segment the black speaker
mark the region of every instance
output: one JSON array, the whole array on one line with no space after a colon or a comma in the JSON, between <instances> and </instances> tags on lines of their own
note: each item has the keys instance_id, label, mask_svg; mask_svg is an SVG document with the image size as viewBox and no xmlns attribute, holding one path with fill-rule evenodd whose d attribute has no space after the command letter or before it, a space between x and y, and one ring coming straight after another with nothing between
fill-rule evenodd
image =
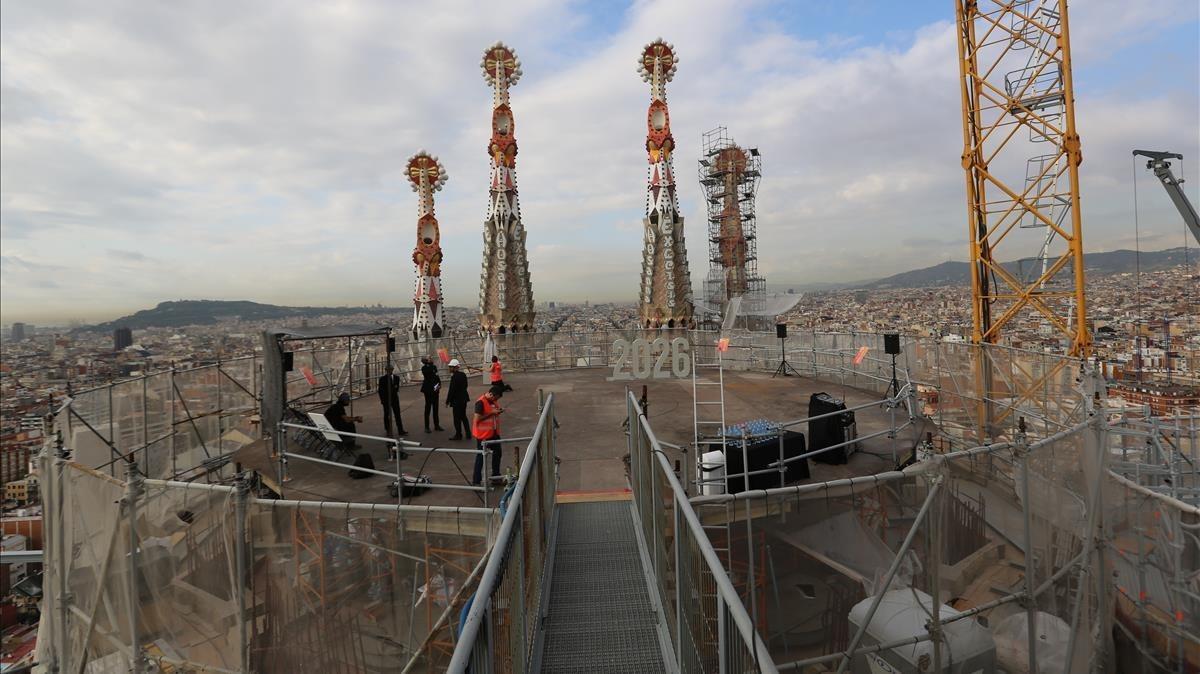
<instances>
[{"instance_id":1,"label":"black speaker","mask_svg":"<svg viewBox=\"0 0 1200 674\"><path fill-rule=\"evenodd\" d=\"M396 350L396 339L390 336L386 338L386 353L394 353Z\"/></svg>"},{"instance_id":2,"label":"black speaker","mask_svg":"<svg viewBox=\"0 0 1200 674\"><path fill-rule=\"evenodd\" d=\"M363 468L374 470L375 468L371 455L363 453L356 456L353 466L355 467L348 471L348 476L352 479L363 479L373 476L373 473L369 473L354 468Z\"/></svg>"},{"instance_id":3,"label":"black speaker","mask_svg":"<svg viewBox=\"0 0 1200 674\"><path fill-rule=\"evenodd\" d=\"M291 352L282 352L282 361L283 371L288 372L292 371L294 366L294 354Z\"/></svg>"},{"instance_id":4,"label":"black speaker","mask_svg":"<svg viewBox=\"0 0 1200 674\"><path fill-rule=\"evenodd\" d=\"M856 437L856 425L854 411L845 411L845 404L825 392L811 394L808 413L812 417L843 411L841 414L834 414L808 422L811 445L810 451L816 451L852 440ZM814 461L830 464L845 464L850 454L856 450L858 443L853 443L811 457Z\"/></svg>"},{"instance_id":5,"label":"black speaker","mask_svg":"<svg viewBox=\"0 0 1200 674\"><path fill-rule=\"evenodd\" d=\"M898 333L886 333L883 335L884 339L884 343L885 353L891 355L898 355L901 353L900 348L900 341Z\"/></svg>"},{"instance_id":6,"label":"black speaker","mask_svg":"<svg viewBox=\"0 0 1200 674\"><path fill-rule=\"evenodd\" d=\"M787 323L779 323L775 325L777 338L783 339L787 338Z\"/></svg>"},{"instance_id":7,"label":"black speaker","mask_svg":"<svg viewBox=\"0 0 1200 674\"><path fill-rule=\"evenodd\" d=\"M750 471L765 470L779 460L779 437L768 437L750 443L746 451ZM725 468L727 493L738 493L745 490L743 472L743 454L739 443L734 443L727 440ZM783 450L784 458L790 458L804 454L806 450L805 436L801 432L785 431L783 435ZM787 463L784 475L785 485L811 477L806 458ZM773 471L749 476L750 489L768 489L780 486L778 473ZM708 445L708 451L719 451L721 446L718 442Z\"/></svg>"}]
</instances>

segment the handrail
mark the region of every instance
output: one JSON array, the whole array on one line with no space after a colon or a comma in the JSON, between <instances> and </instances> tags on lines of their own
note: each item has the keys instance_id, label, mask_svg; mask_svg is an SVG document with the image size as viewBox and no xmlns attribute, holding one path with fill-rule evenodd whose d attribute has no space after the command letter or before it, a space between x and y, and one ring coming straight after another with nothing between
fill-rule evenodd
<instances>
[{"instance_id":1,"label":"handrail","mask_svg":"<svg viewBox=\"0 0 1200 674\"><path fill-rule=\"evenodd\" d=\"M546 432L551 432L552 428L547 422L553 415L554 393L547 397L521 464L516 484L508 503L486 565L480 578L477 590L469 611L462 624L460 634L448 667L448 672L466 672L476 647L485 616L491 608L493 594L499 587L502 580L501 569L518 528L528 483L539 457L538 445ZM550 457L542 457L544 461Z\"/></svg>"},{"instance_id":2,"label":"handrail","mask_svg":"<svg viewBox=\"0 0 1200 674\"><path fill-rule=\"evenodd\" d=\"M774 674L777 670L767 647L755 629L752 621L725 570L675 474L634 393L630 391L628 395L631 410L636 410L639 427L646 437L657 464L672 492L672 498L716 585L718 594L725 608L729 613L740 636L754 655L758 671L767 674ZM673 545L678 545L679 537L675 536ZM638 487L635 481L634 490Z\"/></svg>"},{"instance_id":3,"label":"handrail","mask_svg":"<svg viewBox=\"0 0 1200 674\"><path fill-rule=\"evenodd\" d=\"M236 383L233 393L239 402L256 387L259 355L249 355L185 370L164 369L73 393L78 411L94 426L95 436L123 447L141 441L131 452L140 460L147 453L163 451L160 440L172 438L170 459L155 465L171 464L171 475L203 465L196 461L196 441L202 445L217 439L211 430L177 435L168 432L153 443L145 439L147 423L176 428L209 414L218 415L222 422L214 427L222 431L234 426L246 426L247 438L257 435L253 426L257 402L232 408L220 400L220 382L227 379ZM975 390L960 390L954 376L974 358L972 349L983 348L987 361L1002 369L1019 356L1031 362L1032 372L1042 372L1050 361L1073 360L1062 356L996 345L981 346L914 338L904 340L904 381L911 386L922 385L947 396L938 406L937 418L953 427L959 417L964 424L978 424L977 413L971 406L982 402ZM867 332L823 332L797 331L786 344L785 354L808 376L825 382L883 392L891 378L879 375L887 365L869 356L860 364L851 363L851 348L863 344L877 348L881 335ZM606 366L611 359L611 338L629 338L643 332L635 329L517 333L503 345L514 371L553 371ZM779 357L773 332L737 332L724 359L728 367L740 370L771 369ZM200 411L191 399L176 413L178 393L146 406L145 383L156 389L160 377L185 378L200 377L208 392ZM414 377L415 352L442 343L461 357L480 345L478 336L405 343L410 355L390 357L407 379ZM984 401L1038 420L1047 432L1067 427L1076 421L1062 410L1042 416L1022 399L997 401L985 396ZM370 393L376 371L360 362L353 368L356 392ZM131 396L135 407L140 400L144 415L125 418L117 416L114 395ZM697 352L716 348L708 341L718 333L706 331L676 331L688 338ZM341 354L343 349L307 349L294 353ZM539 357L546 339L551 340L554 356ZM303 396L322 395L323 385ZM583 365L578 365L578 356L588 356ZM254 382L245 381L244 373L256 378ZM1045 390L1053 382L1038 383ZM1014 371L1014 377L1029 376ZM380 366L385 360L372 360ZM303 384L303 377L292 384Z\"/></svg>"}]
</instances>

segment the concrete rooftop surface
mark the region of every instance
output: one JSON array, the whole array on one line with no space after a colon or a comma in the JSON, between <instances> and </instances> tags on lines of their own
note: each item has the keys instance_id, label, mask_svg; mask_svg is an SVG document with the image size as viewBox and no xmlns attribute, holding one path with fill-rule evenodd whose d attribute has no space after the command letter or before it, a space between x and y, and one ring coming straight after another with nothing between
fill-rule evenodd
<instances>
[{"instance_id":1,"label":"concrete rooftop surface","mask_svg":"<svg viewBox=\"0 0 1200 674\"><path fill-rule=\"evenodd\" d=\"M558 424L559 493L619 492L628 488L624 458L628 451L624 422L626 418L626 390L633 390L638 397L646 384L650 424L661 441L683 446L693 442L692 380L607 381L611 369L594 368L506 374L505 381L515 389L502 397L501 436L515 439L504 444L502 470L515 473L528 443L528 438L537 423L539 390L547 397L553 393ZM728 425L757 418L781 423L806 418L809 396L824 391L846 402L849 407L881 400L881 394L795 376L773 378L769 373L724 371L725 415ZM350 480L345 469L293 459L288 462L289 480L283 485L286 498L336 501L394 503L387 489L389 480L382 476ZM902 460L924 429L903 428L894 441L885 435L863 441L845 465L831 465L809 461L812 482L869 474L893 468L893 449ZM442 431L424 432L422 395L414 385L401 390L402 416L408 439L424 447L473 449L473 440L452 441L452 414L444 403L444 389L439 394L439 412ZM410 450L400 469L405 473L428 475L436 484L469 485L474 456L470 455ZM419 505L483 505L482 494L462 490L434 488L404 501ZM274 481L279 468L265 440L240 449L234 460ZM358 426L358 433L384 436L382 409L374 393L353 402L352 413L365 419ZM891 413L881 405L856 411L857 430L860 438L892 427ZM372 455L377 471L395 471L383 442L363 441L359 451ZM486 390L487 383L481 375L470 376L470 393L474 400ZM692 480L692 457L683 462L686 480ZM896 424L906 421L904 408L896 410ZM672 461L683 458L678 451L670 449ZM291 444L291 452L312 454ZM808 436L806 425L793 428ZM495 505L495 493L487 504ZM290 429L289 435L304 432Z\"/></svg>"}]
</instances>

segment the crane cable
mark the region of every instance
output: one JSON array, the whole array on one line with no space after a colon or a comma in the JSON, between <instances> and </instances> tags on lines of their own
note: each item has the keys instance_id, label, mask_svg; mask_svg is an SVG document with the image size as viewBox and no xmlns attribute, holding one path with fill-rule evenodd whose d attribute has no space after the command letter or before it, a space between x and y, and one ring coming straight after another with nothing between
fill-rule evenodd
<instances>
[{"instance_id":1,"label":"crane cable","mask_svg":"<svg viewBox=\"0 0 1200 674\"><path fill-rule=\"evenodd\" d=\"M1132 172L1133 198L1135 233L1135 306L1139 325L1143 317L1143 306L1141 284L1140 245L1140 225L1139 218L1137 169L1138 165L1138 157L1132 156Z\"/></svg>"}]
</instances>

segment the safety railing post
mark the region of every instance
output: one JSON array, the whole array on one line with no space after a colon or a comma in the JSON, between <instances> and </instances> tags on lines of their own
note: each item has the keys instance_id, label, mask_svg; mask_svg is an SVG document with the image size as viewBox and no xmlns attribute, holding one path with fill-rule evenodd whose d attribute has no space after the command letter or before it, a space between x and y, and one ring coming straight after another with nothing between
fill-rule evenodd
<instances>
[{"instance_id":1,"label":"safety railing post","mask_svg":"<svg viewBox=\"0 0 1200 674\"><path fill-rule=\"evenodd\" d=\"M171 474L172 479L178 476L177 457L176 424L176 409L177 405L176 398L176 381L175 383L176 369L173 363L169 372L169 380L170 384L169 391L170 417L169 415L170 430Z\"/></svg>"},{"instance_id":2,"label":"safety railing post","mask_svg":"<svg viewBox=\"0 0 1200 674\"><path fill-rule=\"evenodd\" d=\"M216 355L216 365L215 369L216 379L216 400L217 432L218 444L224 433L224 429L223 420L224 416L223 401L223 388L222 383L223 373L221 355L219 348Z\"/></svg>"},{"instance_id":3,"label":"safety railing post","mask_svg":"<svg viewBox=\"0 0 1200 674\"><path fill-rule=\"evenodd\" d=\"M651 537L648 542L650 546L651 560L656 583L661 587L664 576L661 566L661 547L660 543L663 539L663 532L660 531L658 514L661 507L661 498L658 487L658 481L651 470L646 472L649 483L649 502L644 514L649 516L650 522L650 533Z\"/></svg>"},{"instance_id":4,"label":"safety railing post","mask_svg":"<svg viewBox=\"0 0 1200 674\"><path fill-rule=\"evenodd\" d=\"M58 646L64 654L69 652L68 635L68 619L70 598L68 590L68 575L71 559L66 544L65 526L66 484L65 476L67 455L60 430L55 437L55 453L52 461L53 467L52 479L55 484L53 492L55 516L52 521L55 527L54 544L57 560L58 617L60 641ZM65 669L70 664L65 657L60 660Z\"/></svg>"},{"instance_id":5,"label":"safety railing post","mask_svg":"<svg viewBox=\"0 0 1200 674\"><path fill-rule=\"evenodd\" d=\"M518 653L514 654L519 666L518 671L525 671L527 660L526 622L527 618L525 602L526 593L525 580L525 567L528 562L525 555L527 531L524 526L518 526L516 546L511 552L519 559L515 569L510 568L509 573L516 572L515 592L516 596L510 599L510 604L514 606L517 617L516 625L519 631L517 642L521 647ZM523 523L526 507L526 503L523 499L519 506L518 523Z\"/></svg>"},{"instance_id":6,"label":"safety railing post","mask_svg":"<svg viewBox=\"0 0 1200 674\"><path fill-rule=\"evenodd\" d=\"M274 439L274 447L278 461L278 476L277 485L279 492L280 498L284 498L284 483L288 480L287 473L287 445L286 430L282 421L277 423Z\"/></svg>"},{"instance_id":7,"label":"safety railing post","mask_svg":"<svg viewBox=\"0 0 1200 674\"><path fill-rule=\"evenodd\" d=\"M674 534L672 543L675 572L675 650L676 662L682 669L683 655L682 651L683 645L683 622L682 618L683 602L683 579L681 545L681 522L678 499L672 499L673 530Z\"/></svg>"},{"instance_id":8,"label":"safety railing post","mask_svg":"<svg viewBox=\"0 0 1200 674\"><path fill-rule=\"evenodd\" d=\"M126 488L124 500L124 512L129 530L129 564L127 582L128 623L130 639L130 671L134 674L141 674L144 670L143 656L139 631L140 606L139 579L139 540L137 528L137 508L142 488L142 477L139 473L136 462L131 461L125 465Z\"/></svg>"},{"instance_id":9,"label":"safety railing post","mask_svg":"<svg viewBox=\"0 0 1200 674\"><path fill-rule=\"evenodd\" d=\"M718 652L719 674L728 674L728 639L725 601L722 595L718 592L717 597L717 604L716 617L718 625Z\"/></svg>"},{"instance_id":10,"label":"safety railing post","mask_svg":"<svg viewBox=\"0 0 1200 674\"><path fill-rule=\"evenodd\" d=\"M249 497L249 483L244 474L238 473L235 483L235 558L236 580L235 591L240 653L240 673L245 674L250 673L250 647L246 616L247 556L247 542L246 529L247 509Z\"/></svg>"},{"instance_id":11,"label":"safety railing post","mask_svg":"<svg viewBox=\"0 0 1200 674\"><path fill-rule=\"evenodd\" d=\"M1027 616L1028 670L1030 674L1038 674L1037 653L1036 599L1034 595L1036 562L1032 540L1032 506L1030 500L1029 479L1029 453L1024 416L1018 418L1018 430L1014 438L1014 452L1020 461L1021 477L1021 495L1023 507L1023 541L1025 557L1024 600Z\"/></svg>"},{"instance_id":12,"label":"safety railing post","mask_svg":"<svg viewBox=\"0 0 1200 674\"><path fill-rule=\"evenodd\" d=\"M148 383L149 375L142 376L142 436L143 474L149 474L149 466L148 459L149 451L148 444L149 440L148 427Z\"/></svg>"},{"instance_id":13,"label":"safety railing post","mask_svg":"<svg viewBox=\"0 0 1200 674\"><path fill-rule=\"evenodd\" d=\"M115 416L113 408L113 384L107 385L107 401L109 425L109 442L117 446L117 441L115 437ZM115 467L110 463L110 475L115 475ZM68 422L70 417L68 413Z\"/></svg>"}]
</instances>

